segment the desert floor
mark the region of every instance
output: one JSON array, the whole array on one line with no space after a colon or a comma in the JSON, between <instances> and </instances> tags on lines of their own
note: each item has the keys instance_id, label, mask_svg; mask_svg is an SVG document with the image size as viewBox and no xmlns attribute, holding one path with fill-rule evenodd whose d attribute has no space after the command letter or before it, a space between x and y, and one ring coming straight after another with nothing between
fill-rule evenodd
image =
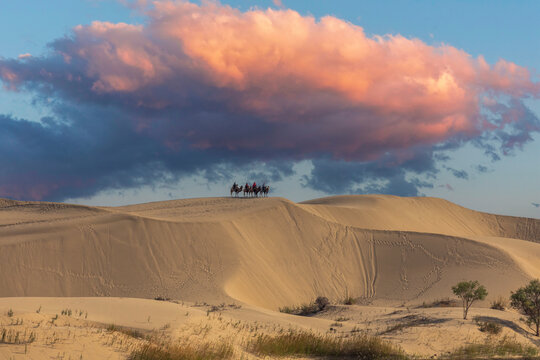
<instances>
[{"instance_id":1,"label":"desert floor","mask_svg":"<svg viewBox=\"0 0 540 360\"><path fill-rule=\"evenodd\" d=\"M254 359L259 358L247 349L249 342L261 334L279 334L293 328L338 337L348 337L360 334L376 335L399 346L409 354L424 357L441 357L463 345L505 338L538 347L540 341L515 310L490 310L490 304L499 297L507 299L511 292L540 276L540 220L494 215L466 209L441 199L376 196L341 196L319 199L297 204L281 198L212 198L179 200L118 207L91 207L52 203L0 200L0 359L126 359L132 351L151 341L186 345L231 343L235 358ZM478 280L488 288L488 298L471 308L468 320L463 320L460 304L445 299L454 299L450 287L461 280ZM278 310L311 302L318 296L326 296L332 303L322 311L310 316L289 315ZM502 333L493 336L480 331L475 320L496 322L502 326ZM354 298L356 305L343 305L346 297Z\"/></svg>"}]
</instances>

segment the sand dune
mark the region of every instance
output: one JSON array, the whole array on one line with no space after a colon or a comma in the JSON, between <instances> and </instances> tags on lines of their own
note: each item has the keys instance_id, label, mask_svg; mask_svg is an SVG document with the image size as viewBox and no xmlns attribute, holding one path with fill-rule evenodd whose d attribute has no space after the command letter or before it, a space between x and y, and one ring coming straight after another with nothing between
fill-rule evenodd
<instances>
[{"instance_id":1,"label":"sand dune","mask_svg":"<svg viewBox=\"0 0 540 360\"><path fill-rule=\"evenodd\" d=\"M20 202L0 199L0 330L12 334L36 334L32 344L0 343L0 358L22 358L45 359L57 356L91 359L125 359L127 354L144 344L144 340L108 329L111 323L138 329L161 339L198 343L227 341L233 344L236 358L261 359L245 350L245 342L261 332L273 334L293 328L347 337L358 331L380 336L403 347L408 353L428 357L447 352L469 341L484 341L485 337L473 321L462 321L460 308L427 308L414 306L451 296L450 287L460 280L477 279L488 287L489 297L472 310L473 315L499 322L504 328L502 334L529 344L538 343L515 311L502 312L486 308L492 298L503 296L540 274L540 220L500 216L472 211L441 199L371 195L330 197L297 204L282 198L247 199L221 198L188 199L118 207L94 207L38 202ZM320 295L328 296L335 305L314 317L294 316L276 312L277 308L308 302ZM357 298L361 306L336 305L346 295ZM158 296L172 298L174 302L147 300ZM61 315L64 309L73 310L73 315Z\"/></svg>"},{"instance_id":2,"label":"sand dune","mask_svg":"<svg viewBox=\"0 0 540 360\"><path fill-rule=\"evenodd\" d=\"M503 295L540 273L536 254L540 254L540 221L481 213L460 207L445 200L430 198L404 198L377 195L329 197L298 204L279 198L255 199L212 198L179 200L112 208L1 200L0 205L0 296L116 296L149 298L163 296L190 301L238 301L271 309L308 301L321 294L337 301L347 293L367 303L382 304L412 303L449 295L449 287L458 280L473 278L484 282L493 296Z\"/></svg>"},{"instance_id":3,"label":"sand dune","mask_svg":"<svg viewBox=\"0 0 540 360\"><path fill-rule=\"evenodd\" d=\"M339 223L368 229L393 230L434 233L455 236L472 236L476 235L506 237L540 242L540 220L497 215L479 212L468 209L439 198L419 197L402 197L383 195L366 195L364 196L336 196L313 200L302 203L303 208L328 220Z\"/></svg>"}]
</instances>

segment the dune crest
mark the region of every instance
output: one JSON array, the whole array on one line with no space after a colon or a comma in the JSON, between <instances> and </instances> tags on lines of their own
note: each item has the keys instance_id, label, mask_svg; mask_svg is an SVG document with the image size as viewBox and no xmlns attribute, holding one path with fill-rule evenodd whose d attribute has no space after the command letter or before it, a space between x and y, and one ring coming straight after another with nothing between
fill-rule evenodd
<instances>
[{"instance_id":1,"label":"dune crest","mask_svg":"<svg viewBox=\"0 0 540 360\"><path fill-rule=\"evenodd\" d=\"M192 301L216 301L232 299L271 309L309 301L320 294L339 301L347 293L368 303L404 303L449 296L449 286L463 279L475 278L484 283L493 296L504 295L540 272L533 259L520 265L527 254L540 254L540 220L510 217L475 212L440 199L372 195L330 197L297 204L282 198L247 199L221 198L186 199L119 207L92 207L61 204L0 200L0 296L117 296L151 298L161 296Z\"/></svg>"}]
</instances>

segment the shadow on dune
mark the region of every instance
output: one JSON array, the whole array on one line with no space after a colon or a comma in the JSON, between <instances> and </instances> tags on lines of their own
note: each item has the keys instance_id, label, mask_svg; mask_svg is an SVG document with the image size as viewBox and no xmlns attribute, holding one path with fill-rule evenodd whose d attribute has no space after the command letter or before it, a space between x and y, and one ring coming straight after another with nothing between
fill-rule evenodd
<instances>
[{"instance_id":1,"label":"shadow on dune","mask_svg":"<svg viewBox=\"0 0 540 360\"><path fill-rule=\"evenodd\" d=\"M480 321L497 323L505 327L509 328L518 333L526 337L531 341L537 346L540 346L540 338L535 336L531 328L530 332L517 324L513 321L502 319L496 317L490 316L475 316L475 320Z\"/></svg>"}]
</instances>

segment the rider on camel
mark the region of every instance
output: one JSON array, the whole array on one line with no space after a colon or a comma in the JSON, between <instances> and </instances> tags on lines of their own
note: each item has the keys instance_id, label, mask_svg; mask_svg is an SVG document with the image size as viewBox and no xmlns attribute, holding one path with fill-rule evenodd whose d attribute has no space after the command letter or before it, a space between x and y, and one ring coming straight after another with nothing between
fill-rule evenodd
<instances>
[{"instance_id":1,"label":"rider on camel","mask_svg":"<svg viewBox=\"0 0 540 360\"><path fill-rule=\"evenodd\" d=\"M249 185L248 182L246 182L245 187L245 189L249 189Z\"/></svg>"},{"instance_id":2,"label":"rider on camel","mask_svg":"<svg viewBox=\"0 0 540 360\"><path fill-rule=\"evenodd\" d=\"M257 188L256 187L256 182L254 182L252 188L253 189Z\"/></svg>"}]
</instances>

